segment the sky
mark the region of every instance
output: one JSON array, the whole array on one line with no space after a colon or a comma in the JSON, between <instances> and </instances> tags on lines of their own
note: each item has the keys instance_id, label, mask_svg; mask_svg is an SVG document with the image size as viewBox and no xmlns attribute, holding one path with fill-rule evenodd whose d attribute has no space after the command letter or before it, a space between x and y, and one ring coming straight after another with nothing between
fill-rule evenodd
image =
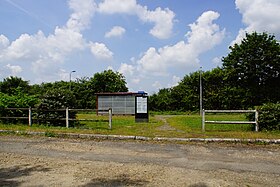
<instances>
[{"instance_id":1,"label":"sky","mask_svg":"<svg viewBox=\"0 0 280 187\"><path fill-rule=\"evenodd\" d=\"M122 73L125 77L129 91L137 91L142 90L151 94L156 93L159 89L176 86L185 75L200 70L207 71L222 65L221 59L229 53L229 46L240 42L246 33L255 32L265 32L275 35L278 42L280 37L280 0L132 0L0 0L0 80L10 76L20 77L32 84L39 84L43 82L68 81L86 77L92 77L95 73L110 69Z\"/></svg>"}]
</instances>

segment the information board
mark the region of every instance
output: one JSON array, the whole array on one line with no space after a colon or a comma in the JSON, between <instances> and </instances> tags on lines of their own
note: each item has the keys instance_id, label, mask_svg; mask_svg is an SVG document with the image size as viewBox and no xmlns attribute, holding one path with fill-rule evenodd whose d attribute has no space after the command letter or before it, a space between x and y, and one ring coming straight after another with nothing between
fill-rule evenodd
<instances>
[{"instance_id":1,"label":"information board","mask_svg":"<svg viewBox=\"0 0 280 187\"><path fill-rule=\"evenodd\" d=\"M148 112L149 114L148 107L148 96L136 96L135 99L135 121L138 122L149 122L149 116Z\"/></svg>"},{"instance_id":2,"label":"information board","mask_svg":"<svg viewBox=\"0 0 280 187\"><path fill-rule=\"evenodd\" d=\"M147 97L136 97L137 101L137 113L147 113Z\"/></svg>"}]
</instances>

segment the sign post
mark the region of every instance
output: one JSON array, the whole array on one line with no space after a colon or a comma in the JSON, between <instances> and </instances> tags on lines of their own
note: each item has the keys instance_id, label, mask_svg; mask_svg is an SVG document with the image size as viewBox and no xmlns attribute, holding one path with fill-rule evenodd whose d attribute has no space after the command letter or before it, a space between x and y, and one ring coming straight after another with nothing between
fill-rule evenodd
<instances>
[{"instance_id":1,"label":"sign post","mask_svg":"<svg viewBox=\"0 0 280 187\"><path fill-rule=\"evenodd\" d=\"M149 122L148 105L148 96L135 96L135 122Z\"/></svg>"}]
</instances>

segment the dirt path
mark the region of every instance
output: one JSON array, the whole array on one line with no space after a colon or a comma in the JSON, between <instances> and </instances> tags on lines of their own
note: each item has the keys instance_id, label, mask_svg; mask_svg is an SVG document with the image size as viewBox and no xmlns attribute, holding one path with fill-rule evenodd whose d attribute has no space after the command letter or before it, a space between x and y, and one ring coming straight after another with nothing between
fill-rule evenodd
<instances>
[{"instance_id":1,"label":"dirt path","mask_svg":"<svg viewBox=\"0 0 280 187\"><path fill-rule=\"evenodd\" d=\"M154 117L158 120L162 121L163 123L163 125L159 127L158 126L158 130L167 131L177 131L175 130L179 131L177 129L169 125L168 121L167 123L167 118L169 118L172 116L168 115L157 115Z\"/></svg>"},{"instance_id":2,"label":"dirt path","mask_svg":"<svg viewBox=\"0 0 280 187\"><path fill-rule=\"evenodd\" d=\"M280 186L280 146L253 146L237 145L215 144L191 144L183 145L166 143L165 144L141 142L117 141L97 141L33 137L0 136L0 186L111 186L179 186L200 187L223 186Z\"/></svg>"}]
</instances>

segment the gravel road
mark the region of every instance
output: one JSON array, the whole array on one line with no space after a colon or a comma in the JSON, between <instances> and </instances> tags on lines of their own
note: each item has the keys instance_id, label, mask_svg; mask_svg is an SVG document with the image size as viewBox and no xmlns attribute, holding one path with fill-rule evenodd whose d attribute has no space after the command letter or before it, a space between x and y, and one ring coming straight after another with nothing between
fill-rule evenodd
<instances>
[{"instance_id":1,"label":"gravel road","mask_svg":"<svg viewBox=\"0 0 280 187\"><path fill-rule=\"evenodd\" d=\"M274 145L266 146L254 145L232 144L218 144L214 143L206 144L193 144L156 143L136 141L96 141L90 140L35 137L0 136L0 186L80 186L85 187L94 186L176 186L199 187L236 186L280 186L280 145Z\"/></svg>"}]
</instances>

